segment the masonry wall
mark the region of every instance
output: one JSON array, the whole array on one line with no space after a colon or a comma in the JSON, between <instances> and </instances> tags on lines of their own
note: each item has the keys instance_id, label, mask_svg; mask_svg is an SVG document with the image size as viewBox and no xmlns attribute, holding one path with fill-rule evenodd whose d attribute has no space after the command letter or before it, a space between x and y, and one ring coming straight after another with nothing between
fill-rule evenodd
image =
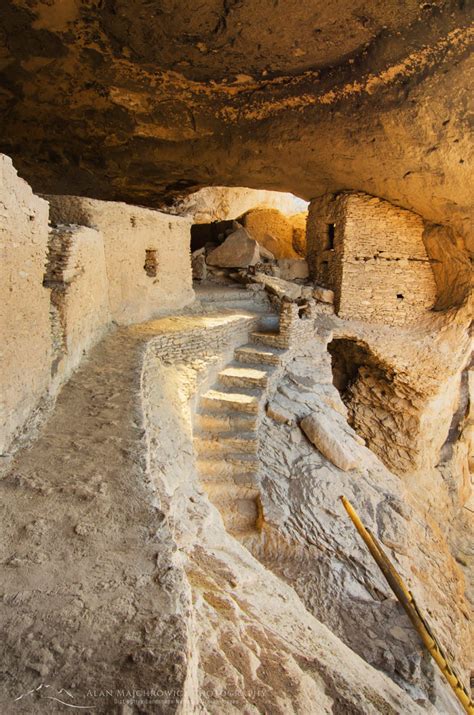
<instances>
[{"instance_id":1,"label":"masonry wall","mask_svg":"<svg viewBox=\"0 0 474 715\"><path fill-rule=\"evenodd\" d=\"M155 316L180 309L194 300L192 281L190 246L190 235L191 219L164 214L153 210L132 206L122 203L107 202L72 196L48 196L51 222L58 224L78 224L98 229L103 234L110 307L112 318L119 324L128 324L147 320Z\"/></svg>"},{"instance_id":2,"label":"masonry wall","mask_svg":"<svg viewBox=\"0 0 474 715\"><path fill-rule=\"evenodd\" d=\"M0 154L0 242L1 254L0 277L0 452L5 452L13 438L36 410L49 388L52 350L49 313L50 303L49 291L42 286L48 239L48 205L44 200L34 195L27 183L18 177L10 158Z\"/></svg>"},{"instance_id":3,"label":"masonry wall","mask_svg":"<svg viewBox=\"0 0 474 715\"><path fill-rule=\"evenodd\" d=\"M51 329L53 341L53 357L51 373L54 384L60 384L68 378L90 348L100 340L106 331L111 321L109 306L107 276L103 236L98 230L76 225L61 225L50 230L48 256L44 283L50 290L51 301L50 308Z\"/></svg>"},{"instance_id":4,"label":"masonry wall","mask_svg":"<svg viewBox=\"0 0 474 715\"><path fill-rule=\"evenodd\" d=\"M315 281L334 290L336 311L339 317L399 325L415 321L432 308L436 301L436 286L433 273L423 240L424 222L418 215L394 206L388 202L361 193L347 193L332 197L324 197L311 205L308 233L308 249L310 269Z\"/></svg>"}]
</instances>

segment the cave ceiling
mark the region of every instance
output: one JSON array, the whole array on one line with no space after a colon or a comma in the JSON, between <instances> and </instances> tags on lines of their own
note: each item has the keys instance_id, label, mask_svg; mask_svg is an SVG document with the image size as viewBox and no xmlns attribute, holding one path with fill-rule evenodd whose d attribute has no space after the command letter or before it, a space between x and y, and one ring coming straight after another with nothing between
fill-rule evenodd
<instances>
[{"instance_id":1,"label":"cave ceiling","mask_svg":"<svg viewBox=\"0 0 474 715\"><path fill-rule=\"evenodd\" d=\"M472 49L474 4L466 2L415 2L411 0L333 0L258 0L94 0L0 0L0 150L12 157L20 173L38 192L71 193L156 206L205 185L236 185L291 191L307 200L326 191L353 189L373 193L418 212L431 221L450 223L467 235L472 212L472 139L469 122L473 74Z\"/></svg>"}]
</instances>

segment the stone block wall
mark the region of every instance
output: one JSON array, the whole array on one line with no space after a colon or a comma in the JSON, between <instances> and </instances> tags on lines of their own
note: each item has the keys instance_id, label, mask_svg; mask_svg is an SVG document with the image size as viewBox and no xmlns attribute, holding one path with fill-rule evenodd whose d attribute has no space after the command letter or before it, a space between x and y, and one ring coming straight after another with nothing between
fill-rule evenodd
<instances>
[{"instance_id":1,"label":"stone block wall","mask_svg":"<svg viewBox=\"0 0 474 715\"><path fill-rule=\"evenodd\" d=\"M70 225L61 225L50 230L49 245L44 285L50 289L51 303L50 307L51 329L53 341L53 358L51 374L55 384L61 384L79 364L83 356L104 334L111 320L110 316L105 255L102 234L96 230L82 226Z\"/></svg>"},{"instance_id":2,"label":"stone block wall","mask_svg":"<svg viewBox=\"0 0 474 715\"><path fill-rule=\"evenodd\" d=\"M112 319L119 324L128 324L145 321L155 316L180 309L194 300L191 266L190 245L191 219L164 214L158 211L129 205L122 203L108 202L73 196L49 196L51 222L58 224L78 224L98 229L103 234L110 305Z\"/></svg>"},{"instance_id":3,"label":"stone block wall","mask_svg":"<svg viewBox=\"0 0 474 715\"><path fill-rule=\"evenodd\" d=\"M335 196L324 196L311 203L307 232L308 258L311 274L315 281L334 290L336 312L340 317L396 325L402 325L415 321L432 308L436 301L436 286L433 273L423 240L424 222L418 215L394 206L388 202L362 193L345 193Z\"/></svg>"},{"instance_id":4,"label":"stone block wall","mask_svg":"<svg viewBox=\"0 0 474 715\"><path fill-rule=\"evenodd\" d=\"M6 451L12 439L34 412L49 388L52 348L49 314L50 300L49 291L43 287L43 277L48 238L48 205L44 200L34 195L27 183L18 177L9 157L0 154L0 244L1 248L0 285L0 328L1 332L0 351L0 452Z\"/></svg>"}]
</instances>

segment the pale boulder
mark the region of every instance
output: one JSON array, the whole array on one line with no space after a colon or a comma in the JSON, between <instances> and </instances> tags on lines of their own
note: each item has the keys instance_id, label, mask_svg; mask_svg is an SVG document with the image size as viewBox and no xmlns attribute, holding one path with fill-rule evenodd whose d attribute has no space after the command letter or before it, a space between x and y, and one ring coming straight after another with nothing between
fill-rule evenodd
<instances>
[{"instance_id":1,"label":"pale boulder","mask_svg":"<svg viewBox=\"0 0 474 715\"><path fill-rule=\"evenodd\" d=\"M329 304L334 304L334 291L318 286L313 289L313 297L318 301Z\"/></svg>"},{"instance_id":2,"label":"pale boulder","mask_svg":"<svg viewBox=\"0 0 474 715\"><path fill-rule=\"evenodd\" d=\"M260 258L259 245L248 233L244 228L240 228L228 236L224 242L207 256L207 264L213 266L217 266L221 268L243 268L254 265L258 262Z\"/></svg>"},{"instance_id":3,"label":"pale boulder","mask_svg":"<svg viewBox=\"0 0 474 715\"><path fill-rule=\"evenodd\" d=\"M302 259L289 259L287 258L278 260L278 266L280 269L280 277L285 280L306 279L309 275L308 265L306 260Z\"/></svg>"},{"instance_id":4,"label":"pale boulder","mask_svg":"<svg viewBox=\"0 0 474 715\"><path fill-rule=\"evenodd\" d=\"M194 252L191 259L192 265L192 274L194 280L205 280L207 273L207 269L205 255L205 248L201 248Z\"/></svg>"},{"instance_id":5,"label":"pale boulder","mask_svg":"<svg viewBox=\"0 0 474 715\"><path fill-rule=\"evenodd\" d=\"M318 450L324 456L336 466L344 471L348 471L358 468L360 464L360 458L354 451L355 444L342 429L340 429L336 422L328 419L325 415L317 413L312 413L306 417L301 421L300 426L308 438Z\"/></svg>"}]
</instances>

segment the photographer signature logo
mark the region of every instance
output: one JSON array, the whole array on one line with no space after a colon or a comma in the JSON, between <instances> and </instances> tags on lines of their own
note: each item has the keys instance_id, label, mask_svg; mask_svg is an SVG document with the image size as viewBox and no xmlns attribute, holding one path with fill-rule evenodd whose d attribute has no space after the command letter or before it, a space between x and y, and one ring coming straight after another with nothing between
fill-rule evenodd
<instances>
[{"instance_id":1,"label":"photographer signature logo","mask_svg":"<svg viewBox=\"0 0 474 715\"><path fill-rule=\"evenodd\" d=\"M95 708L89 705L77 705L66 700L65 698L74 699L74 696L64 688L56 690L47 684L41 683L40 685L27 692L20 695L14 699L14 702L19 701L29 696L35 696L36 693L41 699L47 699L56 701L70 708L91 710Z\"/></svg>"}]
</instances>

